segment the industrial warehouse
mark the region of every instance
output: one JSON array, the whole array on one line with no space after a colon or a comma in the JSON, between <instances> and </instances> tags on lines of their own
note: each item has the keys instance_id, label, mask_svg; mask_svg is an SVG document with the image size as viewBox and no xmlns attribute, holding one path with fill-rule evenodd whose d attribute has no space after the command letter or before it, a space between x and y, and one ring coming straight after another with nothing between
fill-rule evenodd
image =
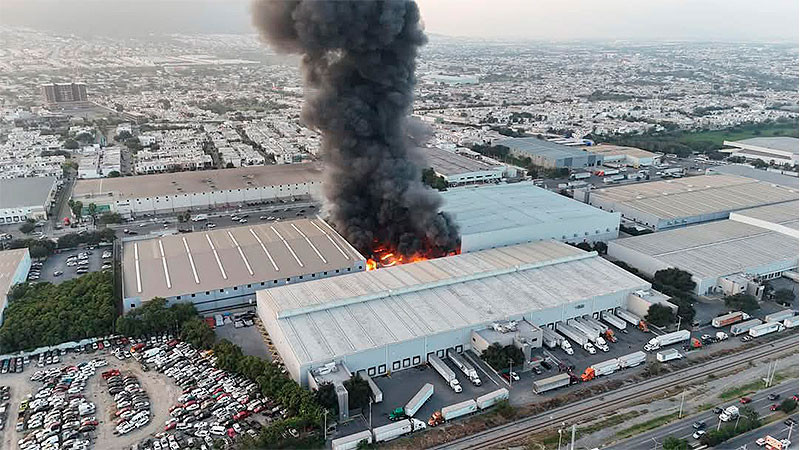
<instances>
[{"instance_id":1,"label":"industrial warehouse","mask_svg":"<svg viewBox=\"0 0 800 450\"><path fill-rule=\"evenodd\" d=\"M517 183L492 186L456 188L441 194L444 200L443 210L453 216L459 227L462 236L461 253L509 245L544 240L555 240L574 243L604 241L617 238L621 214L603 211L528 183Z\"/></svg>"},{"instance_id":2,"label":"industrial warehouse","mask_svg":"<svg viewBox=\"0 0 800 450\"><path fill-rule=\"evenodd\" d=\"M93 203L98 206L97 211L113 211L127 217L145 214L161 214L228 206L236 206L250 202L258 202L297 197L317 196L320 192L322 175L321 168L313 163L301 164L245 167L233 169L194 171L137 176L135 182L126 177L80 180L75 184L72 199L86 205Z\"/></svg>"},{"instance_id":3,"label":"industrial warehouse","mask_svg":"<svg viewBox=\"0 0 800 450\"><path fill-rule=\"evenodd\" d=\"M422 148L425 158L437 174L445 179L449 186L457 186L471 184L499 182L504 176L507 171L512 169L502 165L493 165L478 159L469 157L453 152L436 148Z\"/></svg>"},{"instance_id":4,"label":"industrial warehouse","mask_svg":"<svg viewBox=\"0 0 800 450\"><path fill-rule=\"evenodd\" d=\"M313 369L334 362L343 364L350 372L364 371L369 375L381 375L426 363L431 354L442 356L450 348L460 351L471 349L479 331L499 320L525 320L537 327L552 327L556 322L626 306L628 296L637 291L649 289L650 284L596 255L559 242L543 241L481 251L326 279L282 286L257 292L258 314L292 377L304 386L309 384L309 372Z\"/></svg>"},{"instance_id":5,"label":"industrial warehouse","mask_svg":"<svg viewBox=\"0 0 800 450\"><path fill-rule=\"evenodd\" d=\"M48 210L53 202L60 181L53 177L30 177L28 178L0 179L0 224L7 224L24 222L29 219L34 220L45 220L48 216Z\"/></svg>"},{"instance_id":6,"label":"industrial warehouse","mask_svg":"<svg viewBox=\"0 0 800 450\"><path fill-rule=\"evenodd\" d=\"M589 153L577 148L552 142L534 137L526 137L524 138L510 138L497 140L492 144L508 147L511 154L520 158L528 157L536 165L551 168L564 168L575 169L585 167L593 167L602 165L604 158L602 154Z\"/></svg>"},{"instance_id":7,"label":"industrial warehouse","mask_svg":"<svg viewBox=\"0 0 800 450\"><path fill-rule=\"evenodd\" d=\"M3 317L7 304L7 295L11 287L19 283L25 282L31 267L31 260L29 251L26 247L20 249L16 249L0 251L0 324L3 324Z\"/></svg>"},{"instance_id":8,"label":"industrial warehouse","mask_svg":"<svg viewBox=\"0 0 800 450\"><path fill-rule=\"evenodd\" d=\"M192 302L201 312L247 304L248 297L259 289L313 279L365 270L365 259L325 222L319 219L302 219L178 235L125 240L122 250L123 284L123 304L126 312L155 297L164 297L170 302Z\"/></svg>"},{"instance_id":9,"label":"industrial warehouse","mask_svg":"<svg viewBox=\"0 0 800 450\"><path fill-rule=\"evenodd\" d=\"M588 203L605 211L620 212L624 218L655 230L661 230L727 218L731 212L760 206L795 201L799 195L797 190L743 177L728 175L706 175L679 179L627 185L588 191Z\"/></svg>"},{"instance_id":10,"label":"industrial warehouse","mask_svg":"<svg viewBox=\"0 0 800 450\"><path fill-rule=\"evenodd\" d=\"M612 241L608 245L609 256L621 260L651 276L658 270L674 267L690 272L697 285L695 294L704 294L718 292L729 294L744 292L759 294L757 285L763 280L780 277L781 273L798 268L798 201L740 211L730 215L730 219L651 234Z\"/></svg>"}]
</instances>

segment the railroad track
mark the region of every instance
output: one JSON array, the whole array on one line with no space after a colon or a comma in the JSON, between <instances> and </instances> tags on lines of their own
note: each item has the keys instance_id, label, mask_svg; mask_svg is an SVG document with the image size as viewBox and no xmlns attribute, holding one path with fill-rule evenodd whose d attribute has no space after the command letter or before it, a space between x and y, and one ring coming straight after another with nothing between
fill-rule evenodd
<instances>
[{"instance_id":1,"label":"railroad track","mask_svg":"<svg viewBox=\"0 0 800 450\"><path fill-rule=\"evenodd\" d=\"M793 335L779 340L737 353L723 356L706 363L678 370L661 377L645 381L586 399L587 406L574 403L549 410L545 412L446 443L432 448L439 450L483 449L488 448L523 437L527 435L543 431L558 423L568 421L573 423L590 414L595 417L602 413L619 408L640 398L665 391L685 384L720 369L730 369L749 364L752 361L798 347L797 336Z\"/></svg>"}]
</instances>

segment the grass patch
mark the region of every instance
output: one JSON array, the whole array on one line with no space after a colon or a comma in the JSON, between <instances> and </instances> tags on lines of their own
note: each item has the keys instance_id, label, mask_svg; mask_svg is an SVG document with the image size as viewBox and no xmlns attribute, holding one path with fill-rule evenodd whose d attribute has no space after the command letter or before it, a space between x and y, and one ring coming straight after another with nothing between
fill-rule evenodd
<instances>
[{"instance_id":1,"label":"grass patch","mask_svg":"<svg viewBox=\"0 0 800 450\"><path fill-rule=\"evenodd\" d=\"M657 417L617 432L615 437L624 439L667 424L678 418L678 411L667 415Z\"/></svg>"},{"instance_id":2,"label":"grass patch","mask_svg":"<svg viewBox=\"0 0 800 450\"><path fill-rule=\"evenodd\" d=\"M645 413L641 411L631 411L623 414L616 413L604 419L587 426L576 428L576 440L610 427L613 427L633 418ZM556 431L537 438L532 439L528 441L526 447L531 449L542 448L540 447L549 448L558 444L558 433ZM562 443L571 437L571 428L567 427L562 433Z\"/></svg>"},{"instance_id":3,"label":"grass patch","mask_svg":"<svg viewBox=\"0 0 800 450\"><path fill-rule=\"evenodd\" d=\"M728 400L741 397L745 395L753 393L759 390L764 388L764 382L760 380L755 381L751 382L744 385L728 389L722 392L718 397L723 400ZM777 379L777 373L776 376Z\"/></svg>"}]
</instances>

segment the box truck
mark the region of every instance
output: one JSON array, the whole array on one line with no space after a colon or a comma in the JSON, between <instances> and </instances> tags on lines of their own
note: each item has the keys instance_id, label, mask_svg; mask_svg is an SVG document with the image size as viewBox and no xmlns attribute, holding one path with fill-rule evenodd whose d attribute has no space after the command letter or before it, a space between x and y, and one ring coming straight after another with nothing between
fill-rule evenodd
<instances>
[{"instance_id":1,"label":"box truck","mask_svg":"<svg viewBox=\"0 0 800 450\"><path fill-rule=\"evenodd\" d=\"M561 333L568 338L573 340L576 344L592 355L596 353L594 346L590 343L588 338L585 334L565 323L559 322L557 325L557 330Z\"/></svg>"},{"instance_id":2,"label":"box truck","mask_svg":"<svg viewBox=\"0 0 800 450\"><path fill-rule=\"evenodd\" d=\"M619 358L618 357L620 368L628 368L637 366L645 362L647 357L646 352L638 351L633 353L625 355Z\"/></svg>"},{"instance_id":3,"label":"box truck","mask_svg":"<svg viewBox=\"0 0 800 450\"><path fill-rule=\"evenodd\" d=\"M472 384L476 386L480 386L481 382L476 369L460 354L453 349L447 349L447 356L469 379Z\"/></svg>"},{"instance_id":4,"label":"box truck","mask_svg":"<svg viewBox=\"0 0 800 450\"><path fill-rule=\"evenodd\" d=\"M367 445L372 443L372 434L368 429L360 432L334 439L331 441L332 450L352 450L358 448L360 442L364 441Z\"/></svg>"},{"instance_id":5,"label":"box truck","mask_svg":"<svg viewBox=\"0 0 800 450\"><path fill-rule=\"evenodd\" d=\"M750 328L748 332L750 336L755 338L758 337L775 332L783 331L785 328L782 323L778 322L768 322L751 328Z\"/></svg>"},{"instance_id":6,"label":"box truck","mask_svg":"<svg viewBox=\"0 0 800 450\"><path fill-rule=\"evenodd\" d=\"M659 362L666 362L677 359L681 359L683 356L678 350L674 349L668 349L657 352L656 357Z\"/></svg>"},{"instance_id":7,"label":"box truck","mask_svg":"<svg viewBox=\"0 0 800 450\"><path fill-rule=\"evenodd\" d=\"M607 311L601 312L601 317L604 321L617 328L618 330L623 331L628 327L626 322L615 315L611 312Z\"/></svg>"},{"instance_id":8,"label":"box truck","mask_svg":"<svg viewBox=\"0 0 800 450\"><path fill-rule=\"evenodd\" d=\"M784 320L795 316L795 312L791 310L785 310L774 313L765 316L765 322L781 322Z\"/></svg>"},{"instance_id":9,"label":"box truck","mask_svg":"<svg viewBox=\"0 0 800 450\"><path fill-rule=\"evenodd\" d=\"M385 442L421 429L426 429L426 424L418 419L410 418L372 429L373 431L374 443Z\"/></svg>"},{"instance_id":10,"label":"box truck","mask_svg":"<svg viewBox=\"0 0 800 450\"><path fill-rule=\"evenodd\" d=\"M462 392L462 388L459 382L454 373L439 357L432 353L429 358L429 362L432 367L438 372L454 392L458 393Z\"/></svg>"},{"instance_id":11,"label":"box truck","mask_svg":"<svg viewBox=\"0 0 800 450\"><path fill-rule=\"evenodd\" d=\"M434 392L434 387L431 383L426 383L412 398L404 407L404 412L407 417L413 417L419 410L430 398Z\"/></svg>"},{"instance_id":12,"label":"box truck","mask_svg":"<svg viewBox=\"0 0 800 450\"><path fill-rule=\"evenodd\" d=\"M731 326L731 333L734 337L748 332L752 328L762 324L762 321L758 319L752 319L741 323L735 324Z\"/></svg>"},{"instance_id":13,"label":"box truck","mask_svg":"<svg viewBox=\"0 0 800 450\"><path fill-rule=\"evenodd\" d=\"M484 410L490 407L503 400L507 400L509 396L509 392L506 388L501 388L494 391L483 395L478 397L476 400L477 407L482 410Z\"/></svg>"},{"instance_id":14,"label":"box truck","mask_svg":"<svg viewBox=\"0 0 800 450\"><path fill-rule=\"evenodd\" d=\"M552 390L567 386L570 384L571 377L566 373L562 373L557 375L543 379L534 381L533 386L533 392L539 394Z\"/></svg>"},{"instance_id":15,"label":"box truck","mask_svg":"<svg viewBox=\"0 0 800 450\"><path fill-rule=\"evenodd\" d=\"M691 333L687 330L678 330L678 331L654 337L644 346L644 351L654 351L666 346L689 340Z\"/></svg>"},{"instance_id":16,"label":"box truck","mask_svg":"<svg viewBox=\"0 0 800 450\"><path fill-rule=\"evenodd\" d=\"M713 327L718 328L724 327L741 321L750 319L750 316L746 313L739 311L735 311L712 319L711 323Z\"/></svg>"}]
</instances>

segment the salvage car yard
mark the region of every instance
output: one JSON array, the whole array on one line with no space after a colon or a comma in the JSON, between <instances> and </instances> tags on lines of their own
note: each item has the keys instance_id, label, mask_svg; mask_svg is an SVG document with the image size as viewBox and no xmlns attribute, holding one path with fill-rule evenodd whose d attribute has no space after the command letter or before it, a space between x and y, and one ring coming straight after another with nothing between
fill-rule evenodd
<instances>
[{"instance_id":1,"label":"salvage car yard","mask_svg":"<svg viewBox=\"0 0 800 450\"><path fill-rule=\"evenodd\" d=\"M5 404L5 416L0 415L5 426L0 430L1 448L48 449L130 448L151 450L210 449L218 441L228 447L243 433L255 438L263 426L275 419L288 417L288 411L262 396L255 381L217 369L212 351L199 351L187 343L166 335L141 339L108 337L78 350L49 352L41 357L34 355L23 372L11 371L1 377L7 399L0 401L0 409Z\"/></svg>"}]
</instances>

